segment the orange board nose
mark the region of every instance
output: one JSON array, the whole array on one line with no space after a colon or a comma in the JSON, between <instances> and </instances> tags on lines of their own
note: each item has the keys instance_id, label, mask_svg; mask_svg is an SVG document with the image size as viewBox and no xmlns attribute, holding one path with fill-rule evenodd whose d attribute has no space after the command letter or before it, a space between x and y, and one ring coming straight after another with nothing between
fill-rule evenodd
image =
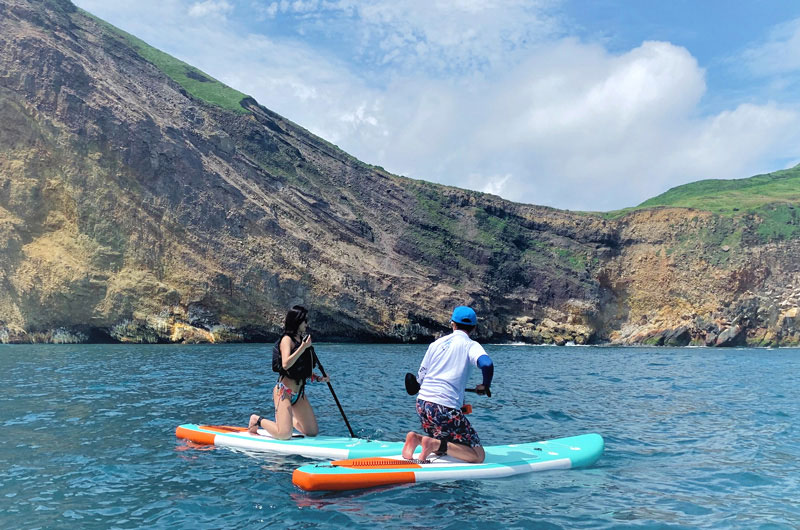
<instances>
[{"instance_id":1,"label":"orange board nose","mask_svg":"<svg viewBox=\"0 0 800 530\"><path fill-rule=\"evenodd\" d=\"M334 491L349 490L415 482L415 472L396 472L378 473L372 472L360 474L345 475L333 474L312 474L296 469L293 473L292 481L297 486L306 491L314 491L319 490Z\"/></svg>"},{"instance_id":2,"label":"orange board nose","mask_svg":"<svg viewBox=\"0 0 800 530\"><path fill-rule=\"evenodd\" d=\"M203 444L214 444L215 434L211 433L194 431L186 429L180 426L176 428L176 437L183 439L189 440L196 443Z\"/></svg>"}]
</instances>

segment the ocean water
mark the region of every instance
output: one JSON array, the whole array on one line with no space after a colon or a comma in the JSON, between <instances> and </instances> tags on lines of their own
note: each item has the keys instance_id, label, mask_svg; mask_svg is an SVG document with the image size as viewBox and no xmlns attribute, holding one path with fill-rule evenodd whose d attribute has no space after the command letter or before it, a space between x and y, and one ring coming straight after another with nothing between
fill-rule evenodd
<instances>
[{"instance_id":1,"label":"ocean water","mask_svg":"<svg viewBox=\"0 0 800 530\"><path fill-rule=\"evenodd\" d=\"M291 485L291 472L309 460L212 448L195 448L174 437L174 428L181 423L245 424L251 412L271 413L270 392L274 382L268 345L168 346L91 345L87 346L0 345L0 528L337 528L341 527L426 528L800 528L800 350L705 349L485 346L496 366L492 398L467 394L474 411L470 419L486 445L508 443L597 432L606 439L606 454L591 468L537 473L496 480L409 485L341 493L305 493ZM426 346L318 344L316 348L354 429L362 436L400 441L408 430L419 428L413 398L404 393L403 373L416 370ZM307 387L324 434L347 435L346 428L325 384Z\"/></svg>"}]
</instances>

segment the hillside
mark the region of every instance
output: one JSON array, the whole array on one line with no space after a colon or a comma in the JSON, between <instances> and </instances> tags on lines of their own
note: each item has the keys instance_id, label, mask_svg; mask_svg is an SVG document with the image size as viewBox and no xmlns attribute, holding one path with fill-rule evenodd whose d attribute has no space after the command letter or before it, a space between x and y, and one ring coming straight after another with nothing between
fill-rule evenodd
<instances>
[{"instance_id":1,"label":"hillside","mask_svg":"<svg viewBox=\"0 0 800 530\"><path fill-rule=\"evenodd\" d=\"M758 232L764 242L775 240L792 239L800 236L800 224L795 207L800 201L800 165L790 169L743 179L725 180L704 180L677 187L642 203L636 208L649 208L660 206L681 207L709 211L731 218L739 218L745 216L756 216L760 220Z\"/></svg>"},{"instance_id":2,"label":"hillside","mask_svg":"<svg viewBox=\"0 0 800 530\"><path fill-rule=\"evenodd\" d=\"M295 302L309 305L318 340L424 341L444 331L451 306L467 302L479 310L482 340L520 340L537 343L623 343L796 344L800 338L794 327L798 246L793 221L795 170L746 180L764 185L701 182L674 190L618 215L582 214L508 202L497 197L396 176L363 163L235 90L63 1L0 0L0 342L74 341L173 342L268 340L275 336L286 308Z\"/></svg>"},{"instance_id":3,"label":"hillside","mask_svg":"<svg viewBox=\"0 0 800 530\"><path fill-rule=\"evenodd\" d=\"M723 180L705 180L691 183L673 188L662 194L640 204L637 208L649 208L657 206L666 206L702 209L716 213L731 214L739 211L754 212L766 206L776 204L794 204L800 201L800 165L790 169L743 179Z\"/></svg>"}]
</instances>

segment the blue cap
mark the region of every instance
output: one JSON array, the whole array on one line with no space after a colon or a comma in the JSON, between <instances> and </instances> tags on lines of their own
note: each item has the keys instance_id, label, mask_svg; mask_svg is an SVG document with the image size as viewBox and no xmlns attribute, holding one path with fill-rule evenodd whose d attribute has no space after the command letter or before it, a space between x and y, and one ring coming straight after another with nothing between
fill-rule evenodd
<instances>
[{"instance_id":1,"label":"blue cap","mask_svg":"<svg viewBox=\"0 0 800 530\"><path fill-rule=\"evenodd\" d=\"M454 309L451 319L452 321L460 324L473 326L477 325L477 317L475 311L469 307L465 306L459 306Z\"/></svg>"}]
</instances>

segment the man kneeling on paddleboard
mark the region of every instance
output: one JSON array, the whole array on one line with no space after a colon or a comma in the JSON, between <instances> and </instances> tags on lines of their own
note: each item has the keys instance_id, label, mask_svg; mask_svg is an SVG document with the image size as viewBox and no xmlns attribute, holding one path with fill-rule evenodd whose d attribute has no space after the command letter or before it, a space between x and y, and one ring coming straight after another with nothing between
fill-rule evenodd
<instances>
[{"instance_id":1,"label":"man kneeling on paddleboard","mask_svg":"<svg viewBox=\"0 0 800 530\"><path fill-rule=\"evenodd\" d=\"M469 338L478 323L475 310L465 306L459 306L454 309L451 319L452 333L437 340L429 346L415 380L411 373L406 380L407 391L411 394L420 391L415 405L423 429L429 436L423 436L412 431L407 434L402 456L412 460L415 449L422 445L420 460L426 460L432 452L439 455L448 454L466 462L480 463L484 461L485 454L477 434L461 409L467 381L472 367L477 366L482 370L483 383L476 386L476 392L491 397L490 386L493 376L493 363L481 345Z\"/></svg>"}]
</instances>

